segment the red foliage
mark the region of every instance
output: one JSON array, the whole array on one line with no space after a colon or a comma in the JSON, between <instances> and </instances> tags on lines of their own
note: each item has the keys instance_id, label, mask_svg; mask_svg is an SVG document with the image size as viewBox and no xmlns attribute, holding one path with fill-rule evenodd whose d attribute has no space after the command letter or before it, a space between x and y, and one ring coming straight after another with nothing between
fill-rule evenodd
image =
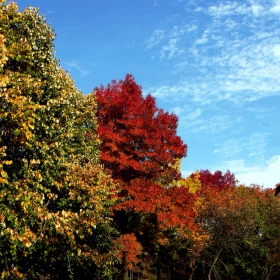
<instances>
[{"instance_id":1,"label":"red foliage","mask_svg":"<svg viewBox=\"0 0 280 280\"><path fill-rule=\"evenodd\" d=\"M175 160L186 156L187 147L176 134L177 132L178 119L176 115L165 112L161 109L157 108L154 98L150 95L143 97L141 88L134 80L133 76L128 74L125 79L118 82L114 81L105 88L102 86L95 88L98 106L98 133L100 138L103 142L101 146L101 160L107 170L111 172L114 179L124 186L132 180L138 178L146 180L166 182L170 182L180 176L179 172L171 165L175 163Z\"/></svg>"},{"instance_id":2,"label":"red foliage","mask_svg":"<svg viewBox=\"0 0 280 280\"><path fill-rule=\"evenodd\" d=\"M133 76L127 75L123 81L114 81L105 88L102 86L95 89L98 107L97 115L99 136L102 141L101 148L101 160L107 172L111 173L114 181L119 183L121 190L120 195L129 198L114 208L114 223L121 234L120 241L124 248L120 253L124 266L131 268L138 260L137 256L140 252L140 241L144 251L149 251L150 244L158 242L166 242L168 235L163 234L171 228L193 228L194 220L196 216L194 204L196 200L196 196L189 193L188 188L184 187L170 187L175 180L180 179L181 175L176 166L176 161L186 155L187 147L177 134L178 119L176 115L167 113L157 107L154 98L150 95L143 97L141 88L134 80ZM142 238L141 231L149 233L146 237Z\"/></svg>"},{"instance_id":3,"label":"red foliage","mask_svg":"<svg viewBox=\"0 0 280 280\"><path fill-rule=\"evenodd\" d=\"M200 170L199 172L201 184L201 189L202 193L205 189L209 188L213 188L218 191L220 191L225 188L228 187L234 187L236 184L235 177L228 169L224 174L220 171L216 171L212 174L209 170ZM191 177L195 177L195 174L192 174Z\"/></svg>"},{"instance_id":4,"label":"red foliage","mask_svg":"<svg viewBox=\"0 0 280 280\"><path fill-rule=\"evenodd\" d=\"M190 194L188 188L184 187L174 187L164 188L156 184L152 184L146 181L134 180L128 188L131 199L126 201L123 203L118 205L117 209L125 209L128 211L133 210L137 212L148 213L155 213L160 227L165 230L169 228L173 228L182 226L190 228L193 227L193 222L196 216L196 213L194 205L197 199L197 195Z\"/></svg>"},{"instance_id":5,"label":"red foliage","mask_svg":"<svg viewBox=\"0 0 280 280\"><path fill-rule=\"evenodd\" d=\"M124 234L117 240L118 246L122 246L122 249L118 251L118 257L124 262L125 266L126 267L132 270L135 265L139 262L138 255L142 254L141 253L141 249L142 249L140 244L137 240L134 234Z\"/></svg>"}]
</instances>

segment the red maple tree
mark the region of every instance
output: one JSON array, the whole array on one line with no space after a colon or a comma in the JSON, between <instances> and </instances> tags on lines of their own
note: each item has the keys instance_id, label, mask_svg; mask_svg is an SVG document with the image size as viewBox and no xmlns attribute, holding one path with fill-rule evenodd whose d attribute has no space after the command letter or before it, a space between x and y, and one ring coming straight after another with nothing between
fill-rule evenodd
<instances>
[{"instance_id":1,"label":"red maple tree","mask_svg":"<svg viewBox=\"0 0 280 280\"><path fill-rule=\"evenodd\" d=\"M134 179L150 180L158 183L167 184L180 177L180 173L173 165L176 160L186 156L187 147L177 134L178 119L176 115L165 112L161 109L157 108L155 100L151 95L143 96L141 88L135 81L133 75L127 74L124 80L120 80L119 82L113 81L106 88L102 86L95 88L98 106L97 119L98 117L98 133L101 140L103 141L101 145L101 160L105 167L112 175L115 180L123 187L130 183Z\"/></svg>"},{"instance_id":2,"label":"red maple tree","mask_svg":"<svg viewBox=\"0 0 280 280\"><path fill-rule=\"evenodd\" d=\"M196 197L188 192L187 188L172 186L174 181L181 178L180 172L176 166L177 161L186 156L187 147L177 134L178 119L176 115L167 113L157 107L155 100L151 95L143 96L141 87L137 85L132 75L128 74L124 80L114 81L106 87L102 86L95 88L98 107L97 115L98 121L98 133L101 140L101 160L107 172L111 173L114 180L120 187L120 196L130 198L114 208L114 224L121 234L119 242L123 244L126 258L130 256L134 256L131 260L127 259L124 263L135 263L135 254L136 250L122 241L129 236L136 236L137 240L133 244L140 242L142 248L146 251L154 243L163 239L157 236L166 236L167 229L181 226L192 227L192 222L196 214L193 207ZM142 238L142 232L150 232L149 234ZM130 270L132 266L126 265Z\"/></svg>"}]
</instances>

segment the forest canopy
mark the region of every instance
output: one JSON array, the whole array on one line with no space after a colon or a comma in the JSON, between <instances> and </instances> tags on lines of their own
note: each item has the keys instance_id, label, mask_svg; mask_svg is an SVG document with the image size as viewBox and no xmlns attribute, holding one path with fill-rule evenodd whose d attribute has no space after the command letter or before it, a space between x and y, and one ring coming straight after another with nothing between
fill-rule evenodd
<instances>
[{"instance_id":1,"label":"forest canopy","mask_svg":"<svg viewBox=\"0 0 280 280\"><path fill-rule=\"evenodd\" d=\"M15 3L0 0L0 267L1 279L219 279L280 279L280 214L280 202L272 189L265 189L255 185L248 186L240 185L231 172L197 170L184 179L180 171L180 162L187 154L187 146L177 133L178 117L157 107L155 98L150 95L143 96L142 89L131 74L127 74L123 80L114 80L106 86L93 86L92 93L85 95L77 89L72 78L60 65L55 55L54 32L36 8L30 7L20 11Z\"/></svg>"}]
</instances>

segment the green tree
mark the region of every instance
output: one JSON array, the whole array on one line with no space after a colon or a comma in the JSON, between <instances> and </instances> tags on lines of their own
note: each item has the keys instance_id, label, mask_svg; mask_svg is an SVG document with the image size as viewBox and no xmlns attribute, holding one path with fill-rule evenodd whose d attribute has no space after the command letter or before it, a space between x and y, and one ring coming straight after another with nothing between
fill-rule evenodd
<instances>
[{"instance_id":1,"label":"green tree","mask_svg":"<svg viewBox=\"0 0 280 280\"><path fill-rule=\"evenodd\" d=\"M96 134L96 104L94 95L83 96L76 88L71 78L59 65L54 55L53 33L43 16L39 15L37 9L31 7L19 12L16 4L0 0L0 270L3 279L25 278L32 279L74 279L79 276L85 279L105 279L110 277L112 265L116 260L114 256L109 208L114 201L111 197L114 192L114 186L111 179L104 173L99 161L99 140Z\"/></svg>"}]
</instances>

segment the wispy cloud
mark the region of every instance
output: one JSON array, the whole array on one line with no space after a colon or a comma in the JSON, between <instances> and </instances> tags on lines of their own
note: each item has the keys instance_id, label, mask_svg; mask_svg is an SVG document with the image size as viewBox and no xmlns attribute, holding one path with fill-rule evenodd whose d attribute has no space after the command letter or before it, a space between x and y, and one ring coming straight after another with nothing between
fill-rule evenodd
<instances>
[{"instance_id":1,"label":"wispy cloud","mask_svg":"<svg viewBox=\"0 0 280 280\"><path fill-rule=\"evenodd\" d=\"M160 57L161 59L166 58L170 59L175 57L176 56L181 55L184 51L183 49L178 46L178 39L174 38L168 41L168 44L163 46L160 53Z\"/></svg>"},{"instance_id":2,"label":"wispy cloud","mask_svg":"<svg viewBox=\"0 0 280 280\"><path fill-rule=\"evenodd\" d=\"M53 10L49 10L46 14L47 15L53 14L55 12Z\"/></svg>"},{"instance_id":3,"label":"wispy cloud","mask_svg":"<svg viewBox=\"0 0 280 280\"><path fill-rule=\"evenodd\" d=\"M202 112L200 108L197 109L186 116L187 119L193 120L197 118L201 115Z\"/></svg>"},{"instance_id":4,"label":"wispy cloud","mask_svg":"<svg viewBox=\"0 0 280 280\"><path fill-rule=\"evenodd\" d=\"M155 30L150 38L147 40L146 45L146 49L149 49L156 46L161 43L162 40L165 39L165 31L161 29L157 29L159 30Z\"/></svg>"},{"instance_id":5,"label":"wispy cloud","mask_svg":"<svg viewBox=\"0 0 280 280\"><path fill-rule=\"evenodd\" d=\"M243 153L254 159L255 162L259 162L264 161L265 149L267 144L269 140L269 134L265 132L260 133L254 133L245 137L241 137L229 139L222 143L217 143L213 152L215 154L220 154L224 158L233 158L240 157Z\"/></svg>"},{"instance_id":6,"label":"wispy cloud","mask_svg":"<svg viewBox=\"0 0 280 280\"><path fill-rule=\"evenodd\" d=\"M154 57L156 52L161 61L173 59L173 72L185 78L178 81L176 88L178 92L177 96L185 97L182 93L189 94L190 89L195 99L199 100L206 89L212 100L220 101L225 98L234 102L249 102L273 95L280 95L279 75L280 71L280 39L279 35L280 23L276 12L280 4L276 2L265 5L256 1L251 0L240 4L234 1L221 2L219 4L192 10L194 14L192 22L174 26L173 28L156 30L147 43L147 47ZM163 88L164 92L162 95L157 89L156 95L161 98L169 98L167 91L174 95L175 86L166 84ZM205 17L205 24L198 26L198 20L194 19L196 14L198 18ZM264 16L271 24L263 24Z\"/></svg>"},{"instance_id":7,"label":"wispy cloud","mask_svg":"<svg viewBox=\"0 0 280 280\"><path fill-rule=\"evenodd\" d=\"M169 59L178 56L182 56L185 51L185 47L181 43L182 38L188 33L193 33L198 27L194 24L186 24L182 26L176 25L170 30L159 29L155 30L148 40L146 42L146 50L152 49L152 48L156 47L160 48L159 55L161 59L165 58Z\"/></svg>"},{"instance_id":8,"label":"wispy cloud","mask_svg":"<svg viewBox=\"0 0 280 280\"><path fill-rule=\"evenodd\" d=\"M74 61L71 62L67 63L66 64L66 68L71 72L73 70L75 70L79 72L82 77L83 75L83 77L88 75L91 72L84 69L84 68Z\"/></svg>"},{"instance_id":9,"label":"wispy cloud","mask_svg":"<svg viewBox=\"0 0 280 280\"><path fill-rule=\"evenodd\" d=\"M185 116L180 117L180 125L186 128L190 133L194 135L197 134L203 135L204 139L210 137L213 139L217 134L222 132L228 129L235 124L244 122L242 117L234 118L233 118L228 115L214 115L210 117L205 116L204 118L198 116L202 115L201 114L201 110L199 109L198 109L193 112L192 113Z\"/></svg>"},{"instance_id":10,"label":"wispy cloud","mask_svg":"<svg viewBox=\"0 0 280 280\"><path fill-rule=\"evenodd\" d=\"M211 16L220 18L221 17L233 15L246 15L252 11L251 7L245 4L238 4L238 3L234 1L235 2L222 2L218 5L213 5L209 7L207 11Z\"/></svg>"},{"instance_id":11,"label":"wispy cloud","mask_svg":"<svg viewBox=\"0 0 280 280\"><path fill-rule=\"evenodd\" d=\"M179 129L186 141L195 139L199 139L199 144L203 146L205 157L214 159L210 164L220 170L229 169L236 174L238 180L243 181L247 184L261 182L265 182L267 187L274 186L280 165L280 156L267 163L267 158L274 152L278 153L279 147L276 140L276 126L270 118L276 105L271 103L272 98L280 95L280 38L279 34L280 26L279 16L280 12L280 0L256 0L203 2L203 6L199 6L200 1L184 1L186 8L185 18L180 17L180 23L170 27L166 25L154 32L146 45L146 51L171 73L171 78L145 89L158 99L165 102L176 103L172 109L179 117ZM189 158L195 165L197 160ZM264 178L268 173L271 178Z\"/></svg>"}]
</instances>

